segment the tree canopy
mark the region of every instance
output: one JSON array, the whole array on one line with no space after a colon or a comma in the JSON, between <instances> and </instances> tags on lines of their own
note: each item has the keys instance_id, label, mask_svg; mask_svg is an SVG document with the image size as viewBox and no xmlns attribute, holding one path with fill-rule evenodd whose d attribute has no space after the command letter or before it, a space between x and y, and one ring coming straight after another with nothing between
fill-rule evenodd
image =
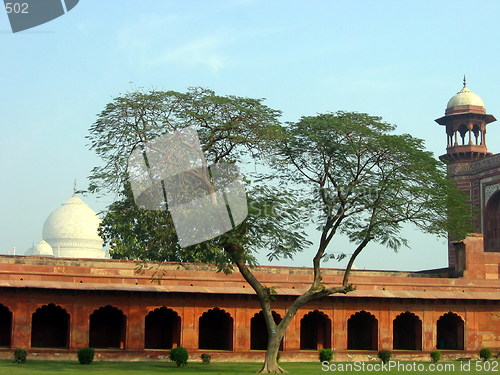
<instances>
[{"instance_id":1,"label":"tree canopy","mask_svg":"<svg viewBox=\"0 0 500 375\"><path fill-rule=\"evenodd\" d=\"M87 138L90 142L90 147L103 160L103 164L91 170L89 191L101 193L120 192L127 179L127 160L133 150L161 135L191 126L197 130L205 156L209 163L240 160L243 153L249 153L256 157L269 146L270 142L280 138L282 129L279 120L281 112L265 106L262 99L252 99L234 96L218 96L212 90L201 88L191 88L185 93L173 91L154 91L147 92L135 91L116 98L105 107L89 130Z\"/></svg>"},{"instance_id":2,"label":"tree canopy","mask_svg":"<svg viewBox=\"0 0 500 375\"><path fill-rule=\"evenodd\" d=\"M464 197L447 178L445 166L435 159L431 153L425 150L423 141L406 134L393 134L396 126L383 122L381 118L360 113L336 112L303 118L287 127L287 135L277 156L281 180L288 184L292 182L304 188L298 190L301 200L308 200L316 215L315 220L322 234L315 262L334 255L328 253L328 246L337 232L347 235L351 242L357 245L348 265L348 271L360 251L371 241L377 242L396 251L408 242L401 232L403 223L412 223L424 232L445 236L450 233L459 238L463 238L469 230Z\"/></svg>"}]
</instances>

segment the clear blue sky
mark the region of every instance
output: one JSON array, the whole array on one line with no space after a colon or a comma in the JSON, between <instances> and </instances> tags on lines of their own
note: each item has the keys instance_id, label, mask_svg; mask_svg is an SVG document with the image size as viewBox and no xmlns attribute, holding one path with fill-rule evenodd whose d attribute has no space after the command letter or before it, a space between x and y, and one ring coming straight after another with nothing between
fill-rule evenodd
<instances>
[{"instance_id":1,"label":"clear blue sky","mask_svg":"<svg viewBox=\"0 0 500 375\"><path fill-rule=\"evenodd\" d=\"M0 185L0 252L7 253L16 245L19 254L41 239L42 225L47 216L71 195L75 177L79 188L86 188L89 171L99 161L86 145L85 135L98 114L112 98L138 87L184 91L191 86L204 86L223 94L266 98L266 104L283 112L283 120L296 120L301 116L336 110L358 111L381 116L387 121L398 125L398 130L425 139L427 147L437 155L444 153L446 140L444 129L432 120L443 115L447 100L462 88L462 75L467 74L468 87L483 98L488 112L500 117L500 22L500 1L294 1L238 0L234 1L136 0L120 1L82 0L75 8L62 17L33 29L12 34L5 11L0 9L1 80L0 109L1 122L0 155L2 174ZM411 241L411 249L403 249L398 255L379 247L369 247L356 263L359 268L414 270L447 266L446 242L416 232L409 228L404 232ZM500 152L500 124L492 123L488 130L489 151ZM102 210L113 198L84 197L95 210ZM291 263L299 266L310 265L310 251Z\"/></svg>"}]
</instances>

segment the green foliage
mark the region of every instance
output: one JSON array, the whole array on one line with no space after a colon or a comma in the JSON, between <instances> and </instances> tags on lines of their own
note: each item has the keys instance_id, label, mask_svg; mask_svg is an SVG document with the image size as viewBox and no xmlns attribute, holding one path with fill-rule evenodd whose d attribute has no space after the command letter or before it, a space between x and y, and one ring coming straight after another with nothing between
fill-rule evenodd
<instances>
[{"instance_id":1,"label":"green foliage","mask_svg":"<svg viewBox=\"0 0 500 375\"><path fill-rule=\"evenodd\" d=\"M178 347L173 349L172 349L169 355L169 359L174 362L176 363L177 367L182 367L186 365L187 364L188 356L188 351L183 347Z\"/></svg>"},{"instance_id":2,"label":"green foliage","mask_svg":"<svg viewBox=\"0 0 500 375\"><path fill-rule=\"evenodd\" d=\"M388 350L382 350L378 352L378 356L381 361L385 364L389 362L392 356L392 353Z\"/></svg>"},{"instance_id":3,"label":"green foliage","mask_svg":"<svg viewBox=\"0 0 500 375\"><path fill-rule=\"evenodd\" d=\"M479 357L484 361L485 361L489 360L492 356L492 351L488 348L482 348L479 353Z\"/></svg>"},{"instance_id":4,"label":"green foliage","mask_svg":"<svg viewBox=\"0 0 500 375\"><path fill-rule=\"evenodd\" d=\"M214 239L185 248L179 246L174 226L168 211L151 211L142 209L135 205L130 185L126 184L120 199L111 204L99 228L99 233L105 244L110 246L110 253L113 258L122 259L172 261L216 263L221 271L229 272L233 263L226 252L222 251L222 245L228 241L238 242L245 247L245 253L241 254L247 263L255 264L253 253L263 249L268 249L268 259L292 258L294 254L306 248L310 243L305 236L302 223L306 220L307 209L297 200L292 192L285 192L259 185L251 185L247 186L248 218L234 230ZM155 278L161 278L161 269L157 269Z\"/></svg>"},{"instance_id":5,"label":"green foliage","mask_svg":"<svg viewBox=\"0 0 500 375\"><path fill-rule=\"evenodd\" d=\"M14 363L19 364L25 363L27 358L27 351L24 349L15 349L13 353L14 359Z\"/></svg>"},{"instance_id":6,"label":"green foliage","mask_svg":"<svg viewBox=\"0 0 500 375\"><path fill-rule=\"evenodd\" d=\"M209 164L223 160L228 161L238 159L245 150L256 156L269 147L269 141L279 138L282 132L278 119L280 112L265 106L262 99L253 99L234 96L217 96L213 90L201 88L191 88L185 93L170 91L151 91L147 92L135 91L116 98L105 107L89 130L89 134L86 138L90 141L90 146L105 163L93 169L90 178L91 183L89 188L91 192L119 192L127 179L126 171L128 158L133 149L163 134L191 126L195 128L199 135L202 148Z\"/></svg>"},{"instance_id":7,"label":"green foliage","mask_svg":"<svg viewBox=\"0 0 500 375\"><path fill-rule=\"evenodd\" d=\"M203 353L202 355L201 353L201 358L203 363L208 364L211 362L212 358L212 356L211 355L207 353Z\"/></svg>"},{"instance_id":8,"label":"green foliage","mask_svg":"<svg viewBox=\"0 0 500 375\"><path fill-rule=\"evenodd\" d=\"M248 219L232 231L212 240L186 248L180 249L172 220L168 211L154 211L141 209L135 205L126 170L128 157L133 149L141 146L160 135L190 126L197 130L207 162L241 163L250 158L261 163L284 135L284 131L278 120L280 112L265 106L262 99L251 99L232 96L217 96L211 89L193 88L185 93L167 91L133 92L114 99L100 114L90 129L90 146L105 163L91 171L89 191L105 193L109 190L119 194L119 199L110 205L99 229L99 233L109 247L112 258L147 260L216 263L220 271L231 272L233 262L222 248L227 241L239 243L246 250L239 255L249 264L256 263L253 254L257 251L268 251L268 259L289 258L310 244L305 237L302 224L306 219L306 207L289 191L266 185L262 180L248 181ZM157 269L154 276L161 279L161 269Z\"/></svg>"},{"instance_id":9,"label":"green foliage","mask_svg":"<svg viewBox=\"0 0 500 375\"><path fill-rule=\"evenodd\" d=\"M215 246L214 242L210 241L184 249L180 248L172 219L168 211L153 211L140 208L135 204L130 186L127 182L121 194L121 199L111 204L99 228L99 234L103 238L105 245L110 245L110 254L112 258L119 259L150 260L192 262L212 262L221 254L220 247Z\"/></svg>"},{"instance_id":10,"label":"green foliage","mask_svg":"<svg viewBox=\"0 0 500 375\"><path fill-rule=\"evenodd\" d=\"M383 122L380 118L361 113L338 112L309 117L304 117L296 123L288 124L286 140L277 155L280 180L301 186L298 199L308 203L315 214L315 221L323 235L323 245L327 246L337 231L347 235L352 242L360 245L365 242L376 241L396 251L408 243L400 233L403 223L411 223L423 231L444 236L450 231L458 238L463 238L468 231L470 223L466 214L469 210L464 197L448 180L444 166L424 149L423 141L406 134L400 135L392 134L396 127ZM322 259L339 258L333 253L324 252ZM449 216L450 209L454 214Z\"/></svg>"},{"instance_id":11,"label":"green foliage","mask_svg":"<svg viewBox=\"0 0 500 375\"><path fill-rule=\"evenodd\" d=\"M82 364L90 364L93 362L95 354L95 350L92 348L82 348L78 350L77 354L79 363Z\"/></svg>"},{"instance_id":12,"label":"green foliage","mask_svg":"<svg viewBox=\"0 0 500 375\"><path fill-rule=\"evenodd\" d=\"M326 361L329 362L333 359L334 354L333 350L328 348L329 349L320 349L319 352L319 361L322 362Z\"/></svg>"},{"instance_id":13,"label":"green foliage","mask_svg":"<svg viewBox=\"0 0 500 375\"><path fill-rule=\"evenodd\" d=\"M437 350L434 350L430 352L430 355L432 362L436 363L437 362L441 359L441 352Z\"/></svg>"}]
</instances>

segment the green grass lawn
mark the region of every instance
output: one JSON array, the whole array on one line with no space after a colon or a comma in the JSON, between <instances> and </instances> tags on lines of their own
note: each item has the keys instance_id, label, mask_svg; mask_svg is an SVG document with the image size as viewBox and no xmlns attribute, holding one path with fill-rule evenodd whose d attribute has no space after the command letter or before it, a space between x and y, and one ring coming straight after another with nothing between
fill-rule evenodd
<instances>
[{"instance_id":1,"label":"green grass lawn","mask_svg":"<svg viewBox=\"0 0 500 375\"><path fill-rule=\"evenodd\" d=\"M212 363L207 365L200 363L189 363L185 368L177 368L173 363L167 362L95 362L90 365L81 365L76 361L43 361L29 360L23 364L16 364L3 359L0 363L0 375L15 375L90 374L122 375L177 374L189 375L202 374L219 374L223 375L234 374L253 374L261 368L259 363ZM290 374L305 375L334 373L346 375L353 374L363 375L370 374L439 374L443 375L500 374L500 362L496 361L488 361L488 369L476 368L476 361L470 361L471 369L460 371L461 365L467 362L439 362L442 366L446 365L454 367L453 371L431 371L430 363L416 362L425 366L424 371L364 371L360 369L352 371L325 371L320 362L308 363L282 363L282 367L288 370ZM378 362L364 362L365 366L376 364ZM337 366L347 364L340 362L331 362ZM410 366L414 362L400 362L405 365ZM477 366L484 365L481 361Z\"/></svg>"}]
</instances>

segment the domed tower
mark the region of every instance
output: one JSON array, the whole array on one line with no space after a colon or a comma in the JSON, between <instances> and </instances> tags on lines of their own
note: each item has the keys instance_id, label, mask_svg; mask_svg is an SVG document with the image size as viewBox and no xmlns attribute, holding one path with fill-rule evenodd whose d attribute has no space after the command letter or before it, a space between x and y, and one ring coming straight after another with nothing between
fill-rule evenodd
<instances>
[{"instance_id":1,"label":"domed tower","mask_svg":"<svg viewBox=\"0 0 500 375\"><path fill-rule=\"evenodd\" d=\"M448 176L455 182L457 187L464 193L473 208L472 235L461 241L449 241L449 267L451 275L475 278L486 278L493 279L499 277L498 263L500 259L496 253L500 251L500 154L493 154L487 150L486 139L486 128L488 124L497 121L493 115L487 114L483 100L477 95L468 89L464 78L464 84L462 90L452 97L448 102L444 116L434 121L446 127L447 141L447 152L439 158L447 164Z\"/></svg>"},{"instance_id":2,"label":"domed tower","mask_svg":"<svg viewBox=\"0 0 500 375\"><path fill-rule=\"evenodd\" d=\"M446 127L447 141L447 153L441 156L440 159L448 164L458 162L463 162L477 160L489 155L486 144L486 125L497 120L493 115L487 114L483 100L477 95L468 89L466 85L466 81L464 76L463 88L448 101L444 116L435 120L437 123Z\"/></svg>"},{"instance_id":3,"label":"domed tower","mask_svg":"<svg viewBox=\"0 0 500 375\"><path fill-rule=\"evenodd\" d=\"M43 239L51 246L56 257L89 258L104 258L106 254L103 249L103 241L98 234L98 229L100 220L96 213L85 203L78 197L74 195L51 214L46 220L43 227Z\"/></svg>"}]
</instances>

